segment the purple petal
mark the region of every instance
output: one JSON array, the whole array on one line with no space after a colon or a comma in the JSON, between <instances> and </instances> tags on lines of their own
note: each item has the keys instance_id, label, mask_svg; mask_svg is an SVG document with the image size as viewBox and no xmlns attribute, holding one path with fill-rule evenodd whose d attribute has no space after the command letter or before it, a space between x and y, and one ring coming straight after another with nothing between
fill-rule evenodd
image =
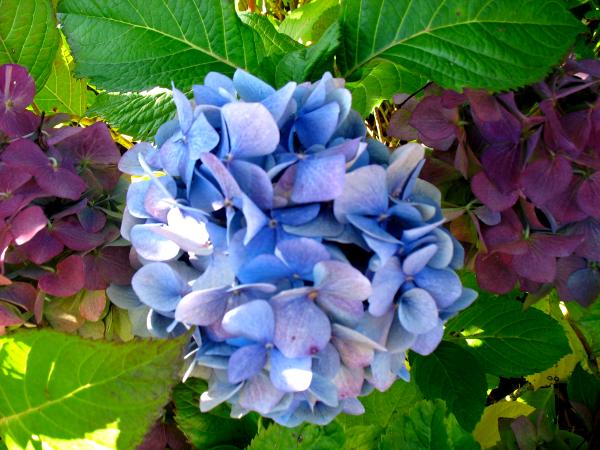
<instances>
[{"instance_id":1,"label":"purple petal","mask_svg":"<svg viewBox=\"0 0 600 450\"><path fill-rule=\"evenodd\" d=\"M227 312L223 318L222 325L225 330L232 335L241 337L262 343L267 343L273 340L275 321L273 310L267 301L261 300L255 300L237 307Z\"/></svg>"},{"instance_id":2,"label":"purple petal","mask_svg":"<svg viewBox=\"0 0 600 450\"><path fill-rule=\"evenodd\" d=\"M590 305L597 299L600 294L600 273L597 269L589 268L583 268L572 273L567 282L567 287L572 295L581 305L586 306Z\"/></svg>"},{"instance_id":3,"label":"purple petal","mask_svg":"<svg viewBox=\"0 0 600 450\"><path fill-rule=\"evenodd\" d=\"M448 150L456 138L457 128L456 123L459 121L458 108L447 109L442 106L442 97L438 96L429 96L421 100L414 110L408 123L413 127L419 131L422 142L431 147L442 150Z\"/></svg>"},{"instance_id":4,"label":"purple petal","mask_svg":"<svg viewBox=\"0 0 600 450\"><path fill-rule=\"evenodd\" d=\"M304 391L309 388L312 380L312 373L311 368L312 362L311 357L290 358L286 358L282 353L275 349L271 351L270 365L271 363L270 376L271 380L274 386L281 391L286 392L299 392Z\"/></svg>"},{"instance_id":5,"label":"purple petal","mask_svg":"<svg viewBox=\"0 0 600 450\"><path fill-rule=\"evenodd\" d=\"M297 203L306 203L327 201L335 199L341 194L344 188L344 181L346 174L345 159L343 155L333 155L333 156L317 158L309 158L298 162L296 172L296 176L291 195L291 200Z\"/></svg>"},{"instance_id":6,"label":"purple petal","mask_svg":"<svg viewBox=\"0 0 600 450\"><path fill-rule=\"evenodd\" d=\"M33 101L35 94L35 83L25 67L15 64L5 64L0 67L0 101L0 119L8 112L20 112L26 109Z\"/></svg>"},{"instance_id":7,"label":"purple petal","mask_svg":"<svg viewBox=\"0 0 600 450\"><path fill-rule=\"evenodd\" d=\"M342 366L340 370L333 380L338 389L339 399L342 400L349 398L354 398L360 396L364 380L364 370L361 368L349 368Z\"/></svg>"},{"instance_id":8,"label":"purple petal","mask_svg":"<svg viewBox=\"0 0 600 450\"><path fill-rule=\"evenodd\" d=\"M168 264L160 262L155 262L144 266L136 272L132 279L132 286L135 292L141 301L152 308L158 311L167 312L174 311L181 298L190 290L185 282Z\"/></svg>"},{"instance_id":9,"label":"purple petal","mask_svg":"<svg viewBox=\"0 0 600 450\"><path fill-rule=\"evenodd\" d=\"M208 326L219 320L223 317L229 295L226 291L226 288L214 288L212 289L206 289L192 292L184 296L178 304L175 310L175 319L180 322L190 325Z\"/></svg>"},{"instance_id":10,"label":"purple petal","mask_svg":"<svg viewBox=\"0 0 600 450\"><path fill-rule=\"evenodd\" d=\"M398 305L398 314L400 322L405 329L410 332L416 334L422 334L428 332L437 325L439 320L438 315L438 308L435 301L431 295L424 289L415 288L406 292L400 297Z\"/></svg>"},{"instance_id":11,"label":"purple petal","mask_svg":"<svg viewBox=\"0 0 600 450\"><path fill-rule=\"evenodd\" d=\"M382 316L388 311L393 303L394 297L405 280L400 263L399 258L391 257L380 269L375 272L372 283L372 293L369 299L369 313L375 316Z\"/></svg>"},{"instance_id":12,"label":"purple petal","mask_svg":"<svg viewBox=\"0 0 600 450\"><path fill-rule=\"evenodd\" d=\"M267 352L264 345L250 345L248 346L242 347L233 353L230 357L228 365L228 381L233 384L235 384L253 377L262 371L267 359Z\"/></svg>"},{"instance_id":13,"label":"purple petal","mask_svg":"<svg viewBox=\"0 0 600 450\"><path fill-rule=\"evenodd\" d=\"M256 103L239 103L228 103L221 108L221 113L228 132L230 147L229 151L233 157L244 158L267 155L273 152L276 148L279 142L279 129L273 118L269 112L262 104Z\"/></svg>"},{"instance_id":14,"label":"purple petal","mask_svg":"<svg viewBox=\"0 0 600 450\"><path fill-rule=\"evenodd\" d=\"M350 214L378 216L386 212L388 205L388 199L387 188L385 180L385 170L381 166L371 165L354 170L346 175L343 193L334 201L334 213L337 219L342 223L347 223L346 215Z\"/></svg>"},{"instance_id":15,"label":"purple petal","mask_svg":"<svg viewBox=\"0 0 600 450\"><path fill-rule=\"evenodd\" d=\"M259 373L244 384L244 386L239 396L239 403L244 409L255 411L264 415L269 413L279 402L283 398L284 394L274 386L267 375L263 373Z\"/></svg>"},{"instance_id":16,"label":"purple petal","mask_svg":"<svg viewBox=\"0 0 600 450\"><path fill-rule=\"evenodd\" d=\"M513 261L511 256L495 252L490 254L483 253L479 253L475 261L475 269L478 283L481 288L499 294L504 294L510 292L513 288L517 281L517 276L510 264Z\"/></svg>"},{"instance_id":17,"label":"purple petal","mask_svg":"<svg viewBox=\"0 0 600 450\"><path fill-rule=\"evenodd\" d=\"M557 196L569 187L572 176L572 171L571 164L565 157L557 156L554 160L546 159L541 159L527 165L521 176L521 182L524 192L535 204L540 205Z\"/></svg>"},{"instance_id":18,"label":"purple petal","mask_svg":"<svg viewBox=\"0 0 600 450\"><path fill-rule=\"evenodd\" d=\"M48 223L48 221L41 207L37 206L31 206L21 211L11 220L10 231L17 246L30 241L39 231L45 228Z\"/></svg>"},{"instance_id":19,"label":"purple petal","mask_svg":"<svg viewBox=\"0 0 600 450\"><path fill-rule=\"evenodd\" d=\"M480 171L471 179L471 187L474 194L489 208L493 211L502 211L509 208L514 205L518 198L518 191L512 191L507 193L503 193L491 182L483 171Z\"/></svg>"},{"instance_id":20,"label":"purple petal","mask_svg":"<svg viewBox=\"0 0 600 450\"><path fill-rule=\"evenodd\" d=\"M519 144L507 143L505 144L495 144L485 150L482 156L482 165L485 172L489 179L498 187L500 192L507 194L513 191L517 188L522 166L522 157Z\"/></svg>"},{"instance_id":21,"label":"purple petal","mask_svg":"<svg viewBox=\"0 0 600 450\"><path fill-rule=\"evenodd\" d=\"M584 181L579 188L577 195L577 204L582 211L599 220L600 220L600 171L598 171Z\"/></svg>"},{"instance_id":22,"label":"purple petal","mask_svg":"<svg viewBox=\"0 0 600 450\"><path fill-rule=\"evenodd\" d=\"M276 320L274 342L278 349L288 358L296 358L314 355L324 348L330 340L331 334L331 326L328 318L314 303L304 298L299 298L290 300L279 300L274 303Z\"/></svg>"}]
</instances>

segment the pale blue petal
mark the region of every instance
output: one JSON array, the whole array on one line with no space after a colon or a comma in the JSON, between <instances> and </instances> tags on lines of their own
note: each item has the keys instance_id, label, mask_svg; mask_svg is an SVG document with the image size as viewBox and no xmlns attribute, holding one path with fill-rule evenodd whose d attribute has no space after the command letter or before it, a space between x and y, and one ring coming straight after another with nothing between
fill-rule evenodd
<instances>
[{"instance_id":1,"label":"pale blue petal","mask_svg":"<svg viewBox=\"0 0 600 450\"><path fill-rule=\"evenodd\" d=\"M261 372L267 360L267 352L264 345L251 345L249 346L241 347L230 356L228 367L228 381L233 384L249 379Z\"/></svg>"},{"instance_id":2,"label":"pale blue petal","mask_svg":"<svg viewBox=\"0 0 600 450\"><path fill-rule=\"evenodd\" d=\"M436 254L438 251L438 246L434 244L430 244L412 252L405 258L402 264L402 269L405 274L411 276L415 275L425 268Z\"/></svg>"},{"instance_id":3,"label":"pale blue petal","mask_svg":"<svg viewBox=\"0 0 600 450\"><path fill-rule=\"evenodd\" d=\"M224 314L227 302L230 295L226 292L226 288L215 288L209 289L193 291L184 296L178 304L175 310L175 319L180 322L190 325L208 326L217 321L221 320Z\"/></svg>"},{"instance_id":4,"label":"pale blue petal","mask_svg":"<svg viewBox=\"0 0 600 450\"><path fill-rule=\"evenodd\" d=\"M230 152L233 157L244 158L267 155L273 152L276 148L279 142L279 128L270 113L262 104L256 103L228 103L222 107L221 114L226 125L230 143Z\"/></svg>"},{"instance_id":5,"label":"pale blue petal","mask_svg":"<svg viewBox=\"0 0 600 450\"><path fill-rule=\"evenodd\" d=\"M273 341L274 329L274 316L273 311L269 303L263 300L255 300L237 307L227 312L223 318L222 325L225 330L232 335L246 338L261 343L267 343Z\"/></svg>"},{"instance_id":6,"label":"pale blue petal","mask_svg":"<svg viewBox=\"0 0 600 450\"><path fill-rule=\"evenodd\" d=\"M363 215L378 216L386 212L388 205L388 198L387 189L385 183L385 170L380 166L370 165L358 169L346 175L343 193L334 201L334 213L339 222L346 223L347 221L346 216L350 214Z\"/></svg>"},{"instance_id":7,"label":"pale blue petal","mask_svg":"<svg viewBox=\"0 0 600 450\"><path fill-rule=\"evenodd\" d=\"M180 249L178 245L169 239L162 236L154 231L163 226L160 224L140 224L133 227L130 232L131 242L136 252L144 259L152 261L167 261L175 258L180 254Z\"/></svg>"},{"instance_id":8,"label":"pale blue petal","mask_svg":"<svg viewBox=\"0 0 600 450\"><path fill-rule=\"evenodd\" d=\"M338 125L340 108L337 103L332 102L308 113L302 114L296 121L295 126L295 130L299 140L306 149L316 144L324 145L330 140Z\"/></svg>"},{"instance_id":9,"label":"pale blue petal","mask_svg":"<svg viewBox=\"0 0 600 450\"><path fill-rule=\"evenodd\" d=\"M296 392L305 391L310 386L312 379L311 365L312 365L311 357L287 358L278 350L274 349L271 351L270 366L271 364L270 375L271 381L276 388L284 392Z\"/></svg>"},{"instance_id":10,"label":"pale blue petal","mask_svg":"<svg viewBox=\"0 0 600 450\"><path fill-rule=\"evenodd\" d=\"M438 312L438 308L435 301L429 293L425 289L414 288L404 293L400 298L398 304L398 315L400 322L405 329L410 332L416 334L422 334L428 332L437 325L439 321Z\"/></svg>"},{"instance_id":11,"label":"pale blue petal","mask_svg":"<svg viewBox=\"0 0 600 450\"><path fill-rule=\"evenodd\" d=\"M174 311L181 298L189 291L187 284L168 264L157 262L143 266L135 273L132 279L132 286L140 301L154 309L160 312L165 312Z\"/></svg>"},{"instance_id":12,"label":"pale blue petal","mask_svg":"<svg viewBox=\"0 0 600 450\"><path fill-rule=\"evenodd\" d=\"M278 404L285 394L285 393L275 388L267 375L263 371L246 382L239 396L239 403L244 409L256 411L263 415L268 414Z\"/></svg>"},{"instance_id":13,"label":"pale blue petal","mask_svg":"<svg viewBox=\"0 0 600 450\"><path fill-rule=\"evenodd\" d=\"M246 102L259 102L265 99L269 96L275 93L275 89L260 79L241 69L237 69L233 77L233 86L240 96L240 99Z\"/></svg>"},{"instance_id":14,"label":"pale blue petal","mask_svg":"<svg viewBox=\"0 0 600 450\"><path fill-rule=\"evenodd\" d=\"M439 308L442 309L447 307L453 303L462 293L462 284L459 278L454 271L447 269L435 269L427 267L414 276L414 281L417 286L428 291L430 295L434 298Z\"/></svg>"},{"instance_id":15,"label":"pale blue petal","mask_svg":"<svg viewBox=\"0 0 600 450\"><path fill-rule=\"evenodd\" d=\"M418 335L414 343L412 344L411 349L417 353L425 356L431 354L439 344L442 339L444 330L441 320L433 329L424 334Z\"/></svg>"},{"instance_id":16,"label":"pale blue petal","mask_svg":"<svg viewBox=\"0 0 600 450\"><path fill-rule=\"evenodd\" d=\"M300 160L297 165L296 176L292 191L291 200L297 203L307 203L328 201L336 198L343 192L346 175L345 160L343 155L332 155L334 156L319 158L308 158L304 160Z\"/></svg>"}]
</instances>

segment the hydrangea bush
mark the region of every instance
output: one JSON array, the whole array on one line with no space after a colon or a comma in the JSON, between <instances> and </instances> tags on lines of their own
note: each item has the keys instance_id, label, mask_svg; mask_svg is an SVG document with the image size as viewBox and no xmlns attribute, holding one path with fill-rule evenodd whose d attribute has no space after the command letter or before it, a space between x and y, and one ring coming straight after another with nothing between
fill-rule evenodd
<instances>
[{"instance_id":1,"label":"hydrangea bush","mask_svg":"<svg viewBox=\"0 0 600 450\"><path fill-rule=\"evenodd\" d=\"M118 225L106 215L113 209L111 193L115 190L120 176L117 165L121 155L105 123L96 123L86 128L71 126L57 126L69 118L63 115L49 117L39 116L26 108L32 103L35 92L34 82L24 67L13 64L0 65L0 148L0 285L0 327L19 325L34 315L37 323L41 321L46 297L68 297L88 291L102 291L112 282L128 284L132 275L126 247L109 245L119 238ZM95 321L103 311L106 300L103 294L83 296L81 307L82 317Z\"/></svg>"},{"instance_id":2,"label":"hydrangea bush","mask_svg":"<svg viewBox=\"0 0 600 450\"><path fill-rule=\"evenodd\" d=\"M454 229L461 238L479 246L474 265L480 287L496 293L508 293L518 284L523 291L544 293L556 286L561 299L577 301L587 306L600 296L600 115L598 89L600 62L596 60L568 60L558 73L524 91L493 96L485 92L469 90L463 95L450 91L432 92L419 101L414 99L396 114L390 132L402 139L416 138L435 149L427 172L431 180L439 185L457 177L451 165L466 178L475 197L466 208L456 208L453 212L455 218L464 212L469 214L458 217ZM450 181L456 187L461 181ZM479 233L479 238L471 232L475 230Z\"/></svg>"},{"instance_id":3,"label":"hydrangea bush","mask_svg":"<svg viewBox=\"0 0 600 450\"><path fill-rule=\"evenodd\" d=\"M209 388L201 397L201 409L206 412L224 401L232 404L232 417L255 411L289 427L305 421L326 424L341 412L360 414L364 410L358 398L374 389L385 391L398 378L409 380L405 353L410 349L425 356L434 350L443 336L443 322L476 299L475 291L463 288L455 270L462 267L464 255L461 245L443 227L439 190L418 177L424 162L424 148L418 144L407 144L390 153L383 144L365 139L366 129L359 115L351 109L351 96L341 81L327 73L316 84L291 82L278 90L239 69L231 79L214 72L206 76L203 85L193 86L193 102L173 87L178 118L164 124L156 134L155 145L140 143L126 153L118 165L123 172L140 178L129 186L122 236L131 241L137 268L131 288L114 285L108 290L112 302L129 309L138 333L162 337L179 335L195 325L188 372L209 378Z\"/></svg>"}]
</instances>

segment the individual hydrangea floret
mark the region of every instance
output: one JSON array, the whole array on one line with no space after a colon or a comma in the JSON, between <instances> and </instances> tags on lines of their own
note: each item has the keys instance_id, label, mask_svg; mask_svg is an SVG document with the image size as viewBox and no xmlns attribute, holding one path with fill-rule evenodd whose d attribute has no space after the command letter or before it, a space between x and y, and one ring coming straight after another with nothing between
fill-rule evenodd
<instances>
[{"instance_id":1,"label":"individual hydrangea floret","mask_svg":"<svg viewBox=\"0 0 600 450\"><path fill-rule=\"evenodd\" d=\"M121 171L141 177L130 186L122 233L132 244L138 266L131 288L112 286L108 292L114 302L128 309L138 334L173 337L194 326L188 373L208 378L208 389L200 398L203 412L227 401L235 418L254 411L290 427L306 421L325 425L341 412L359 414L364 410L358 398L374 389L385 391L397 378L408 379L406 351L430 354L442 339L444 321L475 300L475 292L463 288L454 270L462 266L463 249L443 227L439 190L417 177L423 165L424 148L414 143L398 148L391 155L383 145L365 138L366 130L359 115L351 109L351 97L341 81L326 73L317 83L290 83L277 90L239 69L232 79L211 72L202 85L193 87L194 102L173 88L178 117L160 127L154 146L144 142L129 150L120 161Z\"/></svg>"}]
</instances>

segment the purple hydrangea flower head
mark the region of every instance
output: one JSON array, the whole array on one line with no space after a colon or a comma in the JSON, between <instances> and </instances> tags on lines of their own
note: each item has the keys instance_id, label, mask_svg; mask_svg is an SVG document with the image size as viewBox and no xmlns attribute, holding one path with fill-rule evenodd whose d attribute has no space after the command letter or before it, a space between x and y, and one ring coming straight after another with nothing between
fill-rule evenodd
<instances>
[{"instance_id":1,"label":"purple hydrangea flower head","mask_svg":"<svg viewBox=\"0 0 600 450\"><path fill-rule=\"evenodd\" d=\"M288 84L277 90L240 69L231 79L215 73L208 74L203 85L195 86L193 102L174 88L177 117L160 128L154 144L140 143L121 158L120 169L137 177L129 188L122 235L133 243L138 266L131 288L113 287L108 295L138 320L146 314L148 327L136 331L159 336L175 335L195 326L190 349L188 374L207 377L209 385L199 404L204 412L224 402L230 403L234 418L255 411L289 427L306 421L325 425L340 413L359 414L365 411L357 398L375 388L384 391L398 378L407 379L406 352L410 349L425 354L432 352L442 338L443 322L475 300L474 292L463 288L454 270L462 265L464 252L444 228L438 189L419 178L425 152L419 144L408 144L390 154L386 147L365 138L366 130L358 114L350 109L351 98L342 81L326 74L317 83Z\"/></svg>"}]
</instances>

